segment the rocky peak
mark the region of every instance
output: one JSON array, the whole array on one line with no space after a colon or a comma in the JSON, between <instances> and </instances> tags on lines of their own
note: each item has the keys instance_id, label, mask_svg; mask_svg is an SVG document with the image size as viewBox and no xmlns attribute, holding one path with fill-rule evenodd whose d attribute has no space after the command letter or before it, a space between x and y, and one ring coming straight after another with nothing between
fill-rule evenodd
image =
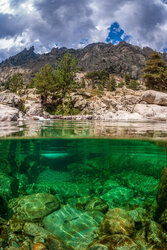
<instances>
[{"instance_id":1,"label":"rocky peak","mask_svg":"<svg viewBox=\"0 0 167 250\"><path fill-rule=\"evenodd\" d=\"M4 61L0 63L0 67L6 67L17 66L24 65L29 62L30 62L30 60L36 59L40 56L34 52L34 46L33 46L28 49L25 48L24 50L19 53L15 55L10 57Z\"/></svg>"}]
</instances>

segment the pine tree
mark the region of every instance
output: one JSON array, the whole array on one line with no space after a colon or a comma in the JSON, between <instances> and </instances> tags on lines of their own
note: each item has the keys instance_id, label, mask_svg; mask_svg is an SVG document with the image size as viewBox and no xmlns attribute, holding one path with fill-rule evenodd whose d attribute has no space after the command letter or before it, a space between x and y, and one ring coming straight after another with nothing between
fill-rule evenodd
<instances>
[{"instance_id":1,"label":"pine tree","mask_svg":"<svg viewBox=\"0 0 167 250\"><path fill-rule=\"evenodd\" d=\"M55 81L55 85L57 89L62 96L61 96L62 98L66 96L66 94L74 88L76 87L76 74L79 70L79 68L77 66L77 61L74 57L73 59L69 53L66 53L63 57L63 58L58 61L57 66L55 69L54 75Z\"/></svg>"},{"instance_id":2,"label":"pine tree","mask_svg":"<svg viewBox=\"0 0 167 250\"><path fill-rule=\"evenodd\" d=\"M107 91L115 91L116 87L116 81L114 76L112 76L108 79L106 89L107 87Z\"/></svg>"},{"instance_id":3,"label":"pine tree","mask_svg":"<svg viewBox=\"0 0 167 250\"><path fill-rule=\"evenodd\" d=\"M125 76L124 75L126 85L129 85L130 81L130 77L128 73L126 73Z\"/></svg>"},{"instance_id":4,"label":"pine tree","mask_svg":"<svg viewBox=\"0 0 167 250\"><path fill-rule=\"evenodd\" d=\"M143 71L144 71L143 77L145 81L146 87L149 89L158 90L160 91L167 90L167 67L166 63L162 58L159 53L155 52L154 52L148 57L150 58L146 61L146 65Z\"/></svg>"},{"instance_id":5,"label":"pine tree","mask_svg":"<svg viewBox=\"0 0 167 250\"><path fill-rule=\"evenodd\" d=\"M45 105L47 101L49 95L50 95L55 91L55 87L54 83L55 83L54 77L53 70L52 66L48 64L46 64L40 71L35 74L35 76L32 81L33 81L33 85L36 89L37 88L39 94L41 94L42 103Z\"/></svg>"},{"instance_id":6,"label":"pine tree","mask_svg":"<svg viewBox=\"0 0 167 250\"><path fill-rule=\"evenodd\" d=\"M23 88L23 78L21 73L15 73L9 80L6 84L6 88L8 83L8 87L10 91L16 93L22 88Z\"/></svg>"}]
</instances>

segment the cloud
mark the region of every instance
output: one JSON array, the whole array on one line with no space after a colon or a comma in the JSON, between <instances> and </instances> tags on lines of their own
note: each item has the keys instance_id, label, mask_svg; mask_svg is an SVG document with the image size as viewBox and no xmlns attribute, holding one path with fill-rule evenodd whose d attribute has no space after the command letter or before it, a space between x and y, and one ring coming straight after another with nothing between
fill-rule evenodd
<instances>
[{"instance_id":1,"label":"cloud","mask_svg":"<svg viewBox=\"0 0 167 250\"><path fill-rule=\"evenodd\" d=\"M167 38L167 0L105 0L101 1L97 0L25 0L1 0L0 7L0 60L4 59L9 55L14 53L14 51L18 51L25 47L35 46L37 52L43 52L48 51L53 47L57 45L62 46L80 48L88 43L97 42L103 42L107 41L116 43L120 40L127 40L131 43L143 46L148 46L161 51L167 47L166 36ZM116 22L118 25L119 29L111 29ZM4 45L6 40L6 48Z\"/></svg>"},{"instance_id":2,"label":"cloud","mask_svg":"<svg viewBox=\"0 0 167 250\"><path fill-rule=\"evenodd\" d=\"M166 41L165 37L167 36L166 28L167 24L167 18L166 20L167 12L167 6L162 1L158 0L146 0L148 1L142 0L111 0L113 1L105 0L101 1L93 0L92 7L95 11L93 16L94 22L100 24L102 30L106 26L110 27L115 22L119 23L120 27L129 37L129 42L143 46L150 46L158 50L162 50L165 45L166 48Z\"/></svg>"}]
</instances>

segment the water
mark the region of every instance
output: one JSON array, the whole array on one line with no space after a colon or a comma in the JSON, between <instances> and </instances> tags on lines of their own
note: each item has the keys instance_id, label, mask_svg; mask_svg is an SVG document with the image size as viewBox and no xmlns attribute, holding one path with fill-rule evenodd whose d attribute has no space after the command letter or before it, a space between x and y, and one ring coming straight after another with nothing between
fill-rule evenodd
<instances>
[{"instance_id":1,"label":"water","mask_svg":"<svg viewBox=\"0 0 167 250\"><path fill-rule=\"evenodd\" d=\"M8 193L7 198L16 197L22 195L31 194L39 192L53 192L58 195L60 200L64 201L73 198L89 195L103 198L111 207L118 206L128 205L144 201L150 199L155 199L156 192L159 179L162 170L167 164L166 148L158 142L141 140L105 139L89 139L85 138L79 139L50 139L52 138L24 139L2 139L0 142L0 170L15 178L17 183L17 190L13 189L12 193ZM111 195L115 195L115 199L112 199ZM112 193L112 184L114 189ZM143 181L144 185L140 186Z\"/></svg>"},{"instance_id":2,"label":"water","mask_svg":"<svg viewBox=\"0 0 167 250\"><path fill-rule=\"evenodd\" d=\"M0 209L0 216L9 219L11 215L8 211L7 205L14 198L23 197L34 194L43 193L51 194L57 198L64 210L62 213L55 215L55 220L60 219L58 227L53 229L53 221L48 219L44 219L43 223L46 229L50 231L75 248L74 239L79 244L84 241L78 237L91 238L89 233L92 223L99 225L102 218L99 213L95 221L90 212L84 212L90 210L90 201L94 200L99 212L103 214L107 211L107 207L110 209L117 207L123 207L132 209L137 206L147 206L155 203L157 190L162 169L167 165L167 145L166 140L150 139L154 135L164 136L165 132L151 129L141 133L136 133L136 138L125 139L121 130L121 134L115 134L110 132L117 126L104 126L100 136L97 139L97 135L100 128L92 129L89 123L75 123L59 123L53 124L42 124L36 123L33 129L25 126L23 130L10 131L7 138L1 138L0 143L0 200L3 205ZM82 221L77 221L77 231L71 238L67 238L73 225L65 227L66 223L83 217ZM88 220L87 227L83 229L80 225L85 221L84 214ZM64 234L59 230L62 225ZM72 218L68 219L69 214L73 214ZM128 128L124 126L124 131L128 131ZM148 139L144 136L150 134ZM148 128L151 124L145 124ZM29 137L21 137L26 134ZM40 129L36 130L39 125Z\"/></svg>"}]
</instances>

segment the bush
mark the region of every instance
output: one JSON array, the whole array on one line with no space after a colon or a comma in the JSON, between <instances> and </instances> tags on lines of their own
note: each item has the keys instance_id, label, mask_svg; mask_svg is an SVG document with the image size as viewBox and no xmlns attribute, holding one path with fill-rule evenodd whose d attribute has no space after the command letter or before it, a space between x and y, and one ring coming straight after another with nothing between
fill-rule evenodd
<instances>
[{"instance_id":1,"label":"bush","mask_svg":"<svg viewBox=\"0 0 167 250\"><path fill-rule=\"evenodd\" d=\"M68 102L70 103L68 103L65 105L61 104L57 106L57 108L55 112L55 115L78 115L80 113L79 109L75 108L72 103Z\"/></svg>"},{"instance_id":2,"label":"bush","mask_svg":"<svg viewBox=\"0 0 167 250\"><path fill-rule=\"evenodd\" d=\"M130 77L128 73L126 73L125 76L124 75L126 85L129 85L130 83Z\"/></svg>"},{"instance_id":3,"label":"bush","mask_svg":"<svg viewBox=\"0 0 167 250\"><path fill-rule=\"evenodd\" d=\"M140 86L138 82L135 80L131 80L128 86L128 88L132 89L133 90L139 90Z\"/></svg>"},{"instance_id":4,"label":"bush","mask_svg":"<svg viewBox=\"0 0 167 250\"><path fill-rule=\"evenodd\" d=\"M120 82L118 85L118 88L122 88L124 86L124 82Z\"/></svg>"},{"instance_id":5,"label":"bush","mask_svg":"<svg viewBox=\"0 0 167 250\"><path fill-rule=\"evenodd\" d=\"M107 87L106 85L107 91L114 91L116 88L116 81L113 75L107 82Z\"/></svg>"}]
</instances>

